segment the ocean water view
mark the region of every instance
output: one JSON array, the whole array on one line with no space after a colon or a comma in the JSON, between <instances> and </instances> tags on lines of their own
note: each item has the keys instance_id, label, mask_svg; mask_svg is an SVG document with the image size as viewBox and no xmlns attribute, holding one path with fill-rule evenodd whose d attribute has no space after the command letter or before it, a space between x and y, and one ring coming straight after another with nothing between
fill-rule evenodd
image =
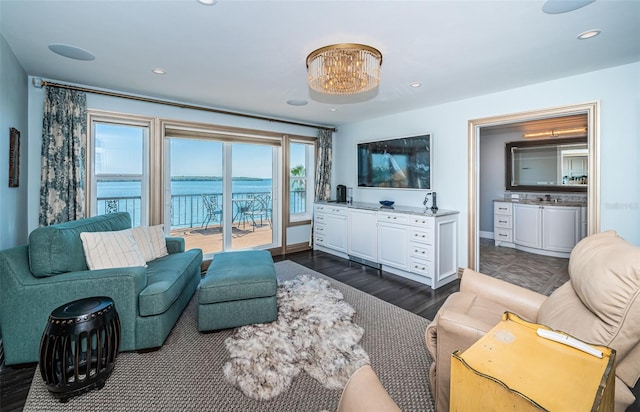
<instances>
[{"instance_id":1,"label":"ocean water view","mask_svg":"<svg viewBox=\"0 0 640 412\"><path fill-rule=\"evenodd\" d=\"M173 180L171 183L171 195L197 195L222 193L222 180L184 180ZM140 182L130 181L103 181L98 183L97 198L109 198L139 196L140 192ZM257 193L270 192L272 187L272 179L265 179L258 180L233 180L232 185L232 193Z\"/></svg>"},{"instance_id":2,"label":"ocean water view","mask_svg":"<svg viewBox=\"0 0 640 412\"><path fill-rule=\"evenodd\" d=\"M222 213L214 213L206 207L203 195L219 195L218 204L221 209L223 202L222 195L223 191L222 180L217 179L211 180L180 178L171 182L171 217L170 228L198 227L206 224L220 224ZM140 225L140 204L141 182L126 180L98 181L97 190L97 204L98 214L110 213L118 211L126 211L131 214L133 226ZM241 200L254 198L259 195L272 194L272 179L239 178L232 181L232 215L233 219L242 218L241 208L254 208L259 206L258 202L253 203ZM305 210L305 190L290 191L290 204L292 213L297 213ZM270 214L273 207L272 200L270 197L266 207ZM209 214L214 216L210 219L206 219Z\"/></svg>"}]
</instances>

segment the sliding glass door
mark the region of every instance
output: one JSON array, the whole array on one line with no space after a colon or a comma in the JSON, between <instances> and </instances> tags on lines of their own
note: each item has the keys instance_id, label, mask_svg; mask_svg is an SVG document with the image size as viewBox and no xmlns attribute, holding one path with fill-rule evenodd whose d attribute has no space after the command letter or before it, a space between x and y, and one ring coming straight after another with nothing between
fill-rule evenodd
<instances>
[{"instance_id":1,"label":"sliding glass door","mask_svg":"<svg viewBox=\"0 0 640 412\"><path fill-rule=\"evenodd\" d=\"M171 222L171 235L184 237L187 248L201 248L207 256L221 251L250 249L265 249L279 246L280 238L278 229L278 170L280 146L269 144L237 142L212 138L187 138L181 137L167 137L166 148L169 178L165 180L165 222Z\"/></svg>"}]
</instances>

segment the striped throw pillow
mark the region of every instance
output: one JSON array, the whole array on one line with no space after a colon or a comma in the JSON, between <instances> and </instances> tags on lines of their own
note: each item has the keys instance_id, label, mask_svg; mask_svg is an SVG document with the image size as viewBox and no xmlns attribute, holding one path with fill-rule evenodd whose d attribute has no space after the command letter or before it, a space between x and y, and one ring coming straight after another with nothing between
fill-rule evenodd
<instances>
[{"instance_id":1,"label":"striped throw pillow","mask_svg":"<svg viewBox=\"0 0 640 412\"><path fill-rule=\"evenodd\" d=\"M168 251L166 246L166 242L163 225L150 226L152 227L144 226L139 226L131 229L133 236L136 241L141 252L147 262L168 255Z\"/></svg>"},{"instance_id":2,"label":"striped throw pillow","mask_svg":"<svg viewBox=\"0 0 640 412\"><path fill-rule=\"evenodd\" d=\"M102 232L83 232L80 234L85 254L88 268L92 270L121 267L146 266L146 262L144 257L140 251L130 229L125 230Z\"/></svg>"}]
</instances>

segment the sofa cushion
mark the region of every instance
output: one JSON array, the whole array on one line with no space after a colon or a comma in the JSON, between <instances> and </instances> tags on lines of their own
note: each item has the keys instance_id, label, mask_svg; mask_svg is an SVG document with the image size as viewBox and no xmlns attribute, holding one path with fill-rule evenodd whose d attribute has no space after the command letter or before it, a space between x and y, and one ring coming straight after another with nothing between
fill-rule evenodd
<instances>
[{"instance_id":1,"label":"sofa cushion","mask_svg":"<svg viewBox=\"0 0 640 412\"><path fill-rule=\"evenodd\" d=\"M139 312L141 316L149 316L161 314L168 310L180 295L188 281L189 274L188 270L192 261L197 258L201 260L200 249L193 249L182 253L170 254L161 258L148 262L147 273L147 286L139 295Z\"/></svg>"},{"instance_id":2,"label":"sofa cushion","mask_svg":"<svg viewBox=\"0 0 640 412\"><path fill-rule=\"evenodd\" d=\"M88 269L80 236L81 232L91 232L121 230L131 228L131 219L129 213L124 212L109 214L38 228L31 232L28 243L29 247L29 264L32 274L36 277L44 277L74 271L80 271Z\"/></svg>"},{"instance_id":3,"label":"sofa cushion","mask_svg":"<svg viewBox=\"0 0 640 412\"><path fill-rule=\"evenodd\" d=\"M125 267L146 266L146 261L139 249L136 241L130 229L118 231L96 232L86 232L80 233L88 267L91 270Z\"/></svg>"},{"instance_id":4,"label":"sofa cushion","mask_svg":"<svg viewBox=\"0 0 640 412\"><path fill-rule=\"evenodd\" d=\"M138 226L131 229L134 238L146 262L148 262L167 255L168 253L165 236L164 237L163 225L157 225L155 226Z\"/></svg>"}]
</instances>

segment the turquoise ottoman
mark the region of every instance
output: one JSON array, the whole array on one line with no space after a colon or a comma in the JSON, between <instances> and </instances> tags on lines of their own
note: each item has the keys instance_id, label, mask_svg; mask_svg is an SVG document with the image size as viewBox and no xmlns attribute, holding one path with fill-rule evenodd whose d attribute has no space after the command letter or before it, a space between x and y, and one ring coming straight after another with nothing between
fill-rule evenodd
<instances>
[{"instance_id":1,"label":"turquoise ottoman","mask_svg":"<svg viewBox=\"0 0 640 412\"><path fill-rule=\"evenodd\" d=\"M251 324L272 322L277 319L277 280L273 260L270 253L266 251L241 251L216 254L204 278L201 282L198 301L198 327L201 332L230 328Z\"/></svg>"}]
</instances>

